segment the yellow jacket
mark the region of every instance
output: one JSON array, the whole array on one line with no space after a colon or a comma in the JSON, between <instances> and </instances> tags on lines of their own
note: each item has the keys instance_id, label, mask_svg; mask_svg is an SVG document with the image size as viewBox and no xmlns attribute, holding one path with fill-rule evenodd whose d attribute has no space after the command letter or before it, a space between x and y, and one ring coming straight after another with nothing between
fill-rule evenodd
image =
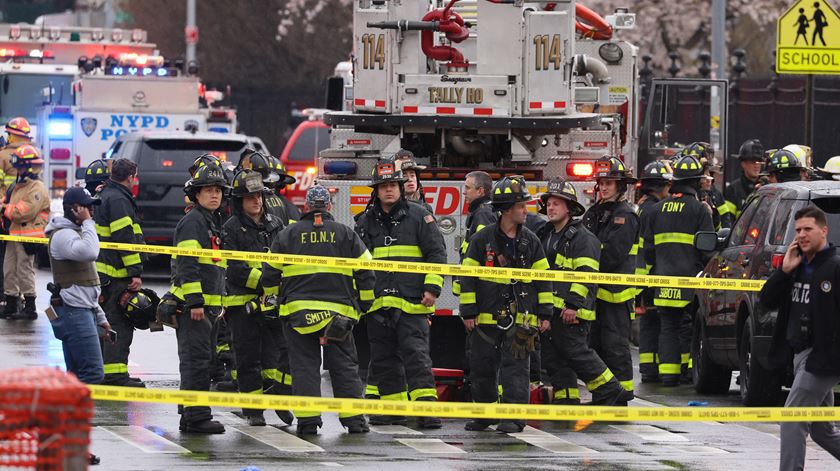
<instances>
[{"instance_id":1,"label":"yellow jacket","mask_svg":"<svg viewBox=\"0 0 840 471\"><path fill-rule=\"evenodd\" d=\"M49 220L50 199L43 181L24 178L24 180L15 184L4 210L4 216L12 222L8 233L13 236L44 237L44 230Z\"/></svg>"}]
</instances>

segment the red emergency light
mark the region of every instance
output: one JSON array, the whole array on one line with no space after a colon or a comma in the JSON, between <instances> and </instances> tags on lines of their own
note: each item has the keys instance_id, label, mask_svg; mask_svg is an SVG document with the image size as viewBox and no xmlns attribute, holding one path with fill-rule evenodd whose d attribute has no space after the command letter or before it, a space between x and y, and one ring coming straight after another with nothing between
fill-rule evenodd
<instances>
[{"instance_id":1,"label":"red emergency light","mask_svg":"<svg viewBox=\"0 0 840 471\"><path fill-rule=\"evenodd\" d=\"M569 177L573 179L579 179L581 180L590 178L593 174L595 168L593 162L570 162L566 164L566 172Z\"/></svg>"},{"instance_id":2,"label":"red emergency light","mask_svg":"<svg viewBox=\"0 0 840 471\"><path fill-rule=\"evenodd\" d=\"M70 149L64 148L54 148L50 150L50 160L70 160Z\"/></svg>"}]
</instances>

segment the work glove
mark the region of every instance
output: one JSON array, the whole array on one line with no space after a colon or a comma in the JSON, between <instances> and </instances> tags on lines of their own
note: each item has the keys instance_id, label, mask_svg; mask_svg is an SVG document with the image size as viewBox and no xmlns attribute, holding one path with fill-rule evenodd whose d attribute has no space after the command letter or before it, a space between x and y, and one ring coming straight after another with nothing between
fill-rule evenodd
<instances>
[{"instance_id":1,"label":"work glove","mask_svg":"<svg viewBox=\"0 0 840 471\"><path fill-rule=\"evenodd\" d=\"M531 352L535 351L536 347L536 339L538 334L538 330L528 325L520 325L515 328L510 349L513 357L517 359L524 359L528 358Z\"/></svg>"},{"instance_id":2,"label":"work glove","mask_svg":"<svg viewBox=\"0 0 840 471\"><path fill-rule=\"evenodd\" d=\"M349 336L356 322L352 319L348 317L336 314L332 318L325 328L324 333L324 338L329 342L333 342L340 343L345 341Z\"/></svg>"}]
</instances>

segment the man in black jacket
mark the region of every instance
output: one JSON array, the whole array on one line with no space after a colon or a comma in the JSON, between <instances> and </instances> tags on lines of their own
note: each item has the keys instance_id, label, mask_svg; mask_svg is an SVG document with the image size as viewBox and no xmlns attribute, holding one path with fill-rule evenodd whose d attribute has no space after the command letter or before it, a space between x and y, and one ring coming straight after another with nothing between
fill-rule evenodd
<instances>
[{"instance_id":1,"label":"man in black jacket","mask_svg":"<svg viewBox=\"0 0 840 471\"><path fill-rule=\"evenodd\" d=\"M764 148L761 142L757 139L749 139L742 144L737 155L742 171L742 175L736 180L727 183L724 194L726 202L729 212L733 213L735 218L739 216L748 197L754 191L759 180L759 175L761 171L764 160Z\"/></svg>"},{"instance_id":2,"label":"man in black jacket","mask_svg":"<svg viewBox=\"0 0 840 471\"><path fill-rule=\"evenodd\" d=\"M834 407L834 388L840 381L840 283L840 259L827 241L828 228L825 214L818 208L810 206L795 212L796 235L786 252L781 269L773 272L760 292L759 300L767 309L779 309L769 357L772 366L786 369L793 354L795 379L784 407ZM809 433L815 442L840 461L840 434L832 422L782 422L781 427L781 445L780 470L803 470L806 450L806 438Z\"/></svg>"}]
</instances>

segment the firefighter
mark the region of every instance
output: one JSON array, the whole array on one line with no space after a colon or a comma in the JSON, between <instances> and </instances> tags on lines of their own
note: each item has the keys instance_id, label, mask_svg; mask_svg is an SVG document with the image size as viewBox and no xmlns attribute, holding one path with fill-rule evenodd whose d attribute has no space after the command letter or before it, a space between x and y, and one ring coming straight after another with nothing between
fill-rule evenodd
<instances>
[{"instance_id":1,"label":"firefighter","mask_svg":"<svg viewBox=\"0 0 840 471\"><path fill-rule=\"evenodd\" d=\"M9 229L9 236L45 237L44 230L49 220L50 200L45 185L39 178L44 162L36 148L30 145L22 145L16 149L10 161L16 172L15 181L7 191L3 214ZM35 256L41 245L15 242L8 242L3 264L6 304L2 317L12 319L37 320L36 303L35 270ZM21 295L25 299L22 311L18 312Z\"/></svg>"},{"instance_id":2,"label":"firefighter","mask_svg":"<svg viewBox=\"0 0 840 471\"><path fill-rule=\"evenodd\" d=\"M749 139L740 146L738 157L742 171L742 175L737 180L726 183L725 194L725 198L729 211L734 214L735 219L739 216L748 197L755 190L756 186L759 182L759 178L764 160L764 147L758 139Z\"/></svg>"},{"instance_id":3,"label":"firefighter","mask_svg":"<svg viewBox=\"0 0 840 471\"><path fill-rule=\"evenodd\" d=\"M365 318L370 348L369 384L376 384L381 400L437 401L437 397L430 355L429 332L429 318L434 312L434 305L442 289L443 278L438 274L383 272L376 277L375 299ZM374 169L371 183L373 204L356 222L355 229L370 251L374 259L395 262L403 261L437 263L446 263L445 244L433 216L420 206L406 201L404 189L405 178L392 161L380 160ZM377 425L404 423L405 419L397 416L371 416L371 423ZM418 417L418 426L422 428L438 428L442 426L440 419L431 417Z\"/></svg>"},{"instance_id":4,"label":"firefighter","mask_svg":"<svg viewBox=\"0 0 840 471\"><path fill-rule=\"evenodd\" d=\"M635 258L638 247L638 217L632 207L625 199L627 184L635 181L631 173L617 157L605 156L596 162L595 177L599 200L583 215L583 225L601 240L600 270L606 273L631 274L635 273ZM629 344L630 320L634 310L633 303L637 288L618 285L599 285L597 292L596 319L592 326L590 341L593 347L626 390L633 392L633 370Z\"/></svg>"},{"instance_id":5,"label":"firefighter","mask_svg":"<svg viewBox=\"0 0 840 471\"><path fill-rule=\"evenodd\" d=\"M672 169L669 160L661 160L652 162L645 166L640 176L641 186L639 191L643 194L637 202L640 222L639 250L636 259L636 275L648 275L650 267L646 265L644 255L645 248L643 235L651 217L650 209L660 201L668 198L671 183ZM639 366L642 383L659 382L658 363L658 347L660 326L657 308L653 305L652 288L643 288L637 298L637 306L642 308L636 311L642 314L639 323Z\"/></svg>"},{"instance_id":6,"label":"firefighter","mask_svg":"<svg viewBox=\"0 0 840 471\"><path fill-rule=\"evenodd\" d=\"M259 283L262 273L262 263L230 260L226 273L227 292L223 299L225 315L230 327L234 352L237 362L237 384L240 392L250 394L280 394L287 395L291 393L291 376L288 363L288 352L276 304L273 308L260 304L258 297L261 293ZM263 210L264 187L261 175L255 171L243 170L234 177L231 194L233 201L231 205L233 214L223 226L223 238L226 249L245 251L268 252L283 223ZM243 409L243 413L251 426L266 426L262 410ZM277 411L278 416L287 424L291 424L293 417L289 411Z\"/></svg>"},{"instance_id":7,"label":"firefighter","mask_svg":"<svg viewBox=\"0 0 840 471\"><path fill-rule=\"evenodd\" d=\"M581 378L592 393L592 405L615 405L632 399L630 393L624 390L604 362L588 344L588 337L591 323L595 318L595 300L597 285L593 283L554 283L553 298L554 310L549 330L542 334L541 348L544 366L551 379L554 392L553 404L580 405L577 377ZM540 213L547 215L548 220L537 234L542 242L551 269L555 270L593 273L599 271L600 241L576 219L584 214L585 209L578 201L574 187L559 177L548 182L547 192L540 195Z\"/></svg>"},{"instance_id":8,"label":"firefighter","mask_svg":"<svg viewBox=\"0 0 840 471\"><path fill-rule=\"evenodd\" d=\"M103 343L103 352L105 379L103 384L119 386L145 387L144 383L138 379L129 377L128 362L134 332L134 328L119 305L119 299L126 290L137 292L142 288L143 256L138 252L101 249L96 263L102 286L101 305L113 330L117 332L117 339L115 343L107 342ZM95 227L101 242L112 242L130 244L145 244L137 213L137 206L131 192L137 176L137 164L127 158L113 160L109 179L105 180L99 194L102 203L94 214Z\"/></svg>"},{"instance_id":9,"label":"firefighter","mask_svg":"<svg viewBox=\"0 0 840 471\"><path fill-rule=\"evenodd\" d=\"M704 267L704 256L693 245L694 235L699 231L713 231L711 208L699 201L700 182L703 176L702 164L694 156L683 156L674 164L670 197L645 210L651 215L644 228L644 257L652 275L685 276L694 277ZM680 382L683 360L689 366L688 350L691 332L684 329L686 318L690 318L694 293L692 289L658 287L653 289L653 301L659 315L660 329L658 348L658 372L663 385L669 387L677 386Z\"/></svg>"},{"instance_id":10,"label":"firefighter","mask_svg":"<svg viewBox=\"0 0 840 471\"><path fill-rule=\"evenodd\" d=\"M468 206L468 214L466 220L466 231L459 252L459 259L463 262L471 238L485 227L497 222L498 215L491 205L491 196L493 185L493 181L489 174L483 171L475 171L467 173L464 184L463 196ZM453 291L456 296L460 293L460 284L458 280L453 280Z\"/></svg>"},{"instance_id":11,"label":"firefighter","mask_svg":"<svg viewBox=\"0 0 840 471\"><path fill-rule=\"evenodd\" d=\"M285 202L285 198L281 198L274 190L281 177L277 171L276 166L270 157L252 149L247 149L243 153L239 163L236 169L239 171L244 169L256 171L262 175L266 190L264 202L266 212L274 215L282 222L284 226L294 219L295 213L289 213Z\"/></svg>"},{"instance_id":12,"label":"firefighter","mask_svg":"<svg viewBox=\"0 0 840 471\"><path fill-rule=\"evenodd\" d=\"M299 220L301 216L300 209L284 196L283 192L286 187L293 184L297 181L295 177L289 175L286 168L278 158L273 156L268 156L271 166L272 164L273 172L277 174L277 180L270 188L275 196L280 199L286 212L288 219L284 224L291 224Z\"/></svg>"},{"instance_id":13,"label":"firefighter","mask_svg":"<svg viewBox=\"0 0 840 471\"><path fill-rule=\"evenodd\" d=\"M280 315L283 319L285 337L288 342L293 395L321 397L321 344L324 350L324 368L329 370L334 397L359 398L363 397L363 389L358 370L358 360L352 330L354 326L373 301L374 275L372 271L315 266L287 265L267 263L263 265L262 283L267 300L279 294ZM315 185L307 191L304 215L300 221L284 228L272 245L272 252L279 253L341 257L370 260L371 255L358 235L349 227L337 222L330 213L332 207L329 191L321 185ZM318 411L297 411L297 435L316 435L323 422ZM339 420L350 433L365 433L370 430L362 414L339 414ZM282 288L278 288L282 275Z\"/></svg>"},{"instance_id":14,"label":"firefighter","mask_svg":"<svg viewBox=\"0 0 840 471\"><path fill-rule=\"evenodd\" d=\"M419 204L431 214L434 214L433 209L426 200L422 185L419 179L419 171L426 169L426 166L417 164L413 153L407 150L400 150L394 155L394 159L397 164L398 168L403 174L406 180L404 185L406 197L408 201Z\"/></svg>"},{"instance_id":15,"label":"firefighter","mask_svg":"<svg viewBox=\"0 0 840 471\"><path fill-rule=\"evenodd\" d=\"M499 384L501 383L501 403L529 403L530 354L535 350L538 333L548 330L553 312L552 282L488 278L462 277L462 290L460 298L460 312L469 335L470 352L469 358L472 399L477 402L492 403L499 401ZM493 209L500 212L499 223L493 223L474 235L470 242L462 265L544 270L550 269L540 239L524 226L527 213L527 202L532 200L523 177L505 177L497 182L492 192ZM513 433L523 431L525 421L505 419L498 424L497 431ZM465 430L480 431L499 421L493 419L473 419L466 423Z\"/></svg>"},{"instance_id":16,"label":"firefighter","mask_svg":"<svg viewBox=\"0 0 840 471\"><path fill-rule=\"evenodd\" d=\"M177 320L177 335L181 377L180 388L186 390L210 391L210 368L213 355L211 330L221 311L225 277L226 261L205 257L178 256L175 261L175 282L170 292L183 303L183 309ZM175 230L174 240L178 248L211 249L221 249L221 216L219 211L229 186L220 166L210 163L199 168L185 187L185 192L195 206L180 220ZM180 430L189 433L223 433L225 429L221 423L214 421L209 407L194 406L181 408Z\"/></svg>"},{"instance_id":17,"label":"firefighter","mask_svg":"<svg viewBox=\"0 0 840 471\"><path fill-rule=\"evenodd\" d=\"M807 170L804 164L802 158L798 157L793 151L785 149L781 149L773 152L768 159L765 169L765 173L768 177L769 183L780 183L794 181L807 181Z\"/></svg>"},{"instance_id":18,"label":"firefighter","mask_svg":"<svg viewBox=\"0 0 840 471\"><path fill-rule=\"evenodd\" d=\"M30 133L31 129L30 125L26 119L22 117L16 117L9 121L4 127L8 137L7 144L0 152L0 195L5 195L10 186L15 183L17 174L17 168L12 164L13 156L19 147L32 144Z\"/></svg>"},{"instance_id":19,"label":"firefighter","mask_svg":"<svg viewBox=\"0 0 840 471\"><path fill-rule=\"evenodd\" d=\"M723 228L731 228L735 218L735 214L726 202L723 195L714 184L716 175L721 175L721 166L719 165L713 149L710 144L702 142L695 142L686 147L682 153L686 155L691 155L697 158L703 167L704 178L701 181L701 186L700 199L712 207L713 211L713 223L716 230Z\"/></svg>"},{"instance_id":20,"label":"firefighter","mask_svg":"<svg viewBox=\"0 0 840 471\"><path fill-rule=\"evenodd\" d=\"M97 195L100 190L102 189L105 182L110 179L110 168L113 161L104 159L98 159L91 162L85 170L84 177L85 187L91 195Z\"/></svg>"},{"instance_id":21,"label":"firefighter","mask_svg":"<svg viewBox=\"0 0 840 471\"><path fill-rule=\"evenodd\" d=\"M835 156L828 159L822 168L817 168L817 173L819 177L825 180L840 180L840 156Z\"/></svg>"}]
</instances>

